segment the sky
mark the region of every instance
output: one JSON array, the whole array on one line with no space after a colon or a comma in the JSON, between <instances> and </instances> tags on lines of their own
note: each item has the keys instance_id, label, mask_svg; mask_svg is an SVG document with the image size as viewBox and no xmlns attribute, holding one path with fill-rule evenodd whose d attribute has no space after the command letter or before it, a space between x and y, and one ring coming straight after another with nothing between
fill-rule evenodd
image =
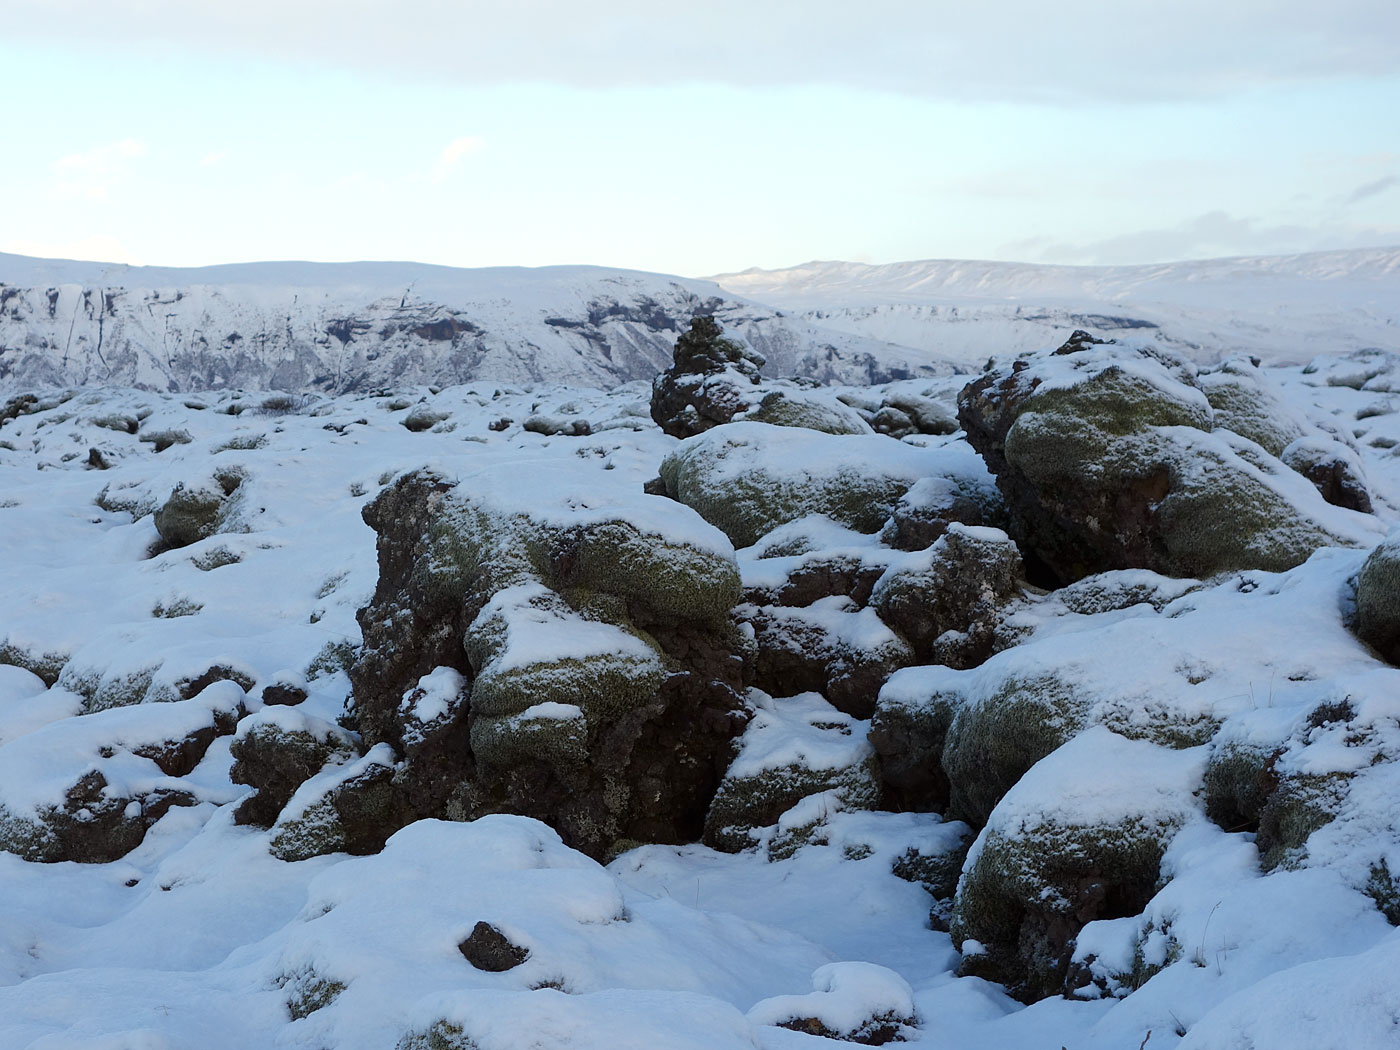
<instances>
[{"instance_id":1,"label":"sky","mask_svg":"<svg viewBox=\"0 0 1400 1050\"><path fill-rule=\"evenodd\" d=\"M278 259L419 261L464 266L590 263L695 276L820 259L885 262L938 257L1111 264L1400 244L1400 5L1393 0L1060 0L983 0L714 0L686 5L648 0L475 2L471 0L0 0L0 94L7 102L0 152L0 252L175 266Z\"/></svg>"}]
</instances>

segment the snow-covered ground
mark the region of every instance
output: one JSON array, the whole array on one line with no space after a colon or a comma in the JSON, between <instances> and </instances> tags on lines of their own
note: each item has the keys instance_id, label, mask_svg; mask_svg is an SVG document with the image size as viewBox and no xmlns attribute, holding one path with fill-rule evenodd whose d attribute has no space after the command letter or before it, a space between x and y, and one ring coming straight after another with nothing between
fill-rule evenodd
<instances>
[{"instance_id":1,"label":"snow-covered ground","mask_svg":"<svg viewBox=\"0 0 1400 1050\"><path fill-rule=\"evenodd\" d=\"M649 420L645 382L602 390L483 382L334 397L93 389L51 393L0 431L0 649L63 670L55 683L0 663L0 817L64 805L64 791L95 768L113 793L187 792L125 857L106 863L38 863L0 852L0 1047L39 1050L211 1050L423 1047L764 1050L843 1045L780 1023L813 1018L835 1033L887 1015L900 1039L933 1049L1382 1050L1400 1045L1400 938L1366 890L1379 864L1400 872L1400 671L1381 662L1342 625L1350 583L1367 552L1327 548L1288 573L1239 572L1197 587L1143 572L1102 580L1102 592L1138 588L1137 604L1028 592L1012 616L1022 642L968 672L918 666L898 673L887 690L954 689L972 702L1004 681L1059 674L1100 721L1035 766L995 809L964 869L1015 829L1129 817L1174 829L1155 893L1142 911L1086 926L1076 949L1083 987L1026 1007L983 978L954 976L960 958L948 934L930 926L931 895L895 873L901 861L951 849L968 830L929 813L845 810L836 794L812 796L748 851L728 855L700 845L641 845L603 866L568 848L543 824L515 815L408 825L378 855L282 861L268 853L273 831L234 825L230 735L217 736L191 770L170 773L147 747L231 711L247 720L289 719L332 738L350 686L339 661L361 638L355 616L376 588L375 536L359 512L396 475L430 462L449 475L490 477L525 501L538 478L512 473L512 463L546 463L570 473L573 487L644 485L676 444ZM1208 821L1199 783L1210 754L1225 741L1282 748L1287 771L1350 777L1347 807L1310 839L1307 856L1264 873L1253 835ZM1292 403L1355 434L1382 524L1400 518L1400 418L1390 392L1391 359L1376 357L1270 370ZM798 757L815 766L864 761L868 726L807 696L764 698L742 760L754 772ZM162 552L151 512L181 483L193 490L233 475L240 479L218 533ZM498 974L469 966L457 946L483 920L529 951L523 964ZM1175 751L1129 735L1164 711L1214 733ZM304 685L309 697L295 708L261 708L266 685ZM821 831L787 851L769 851L773 836L814 821ZM738 555L747 582L778 561L753 548ZM211 666L229 673L186 701L179 690ZM831 543L874 549L876 541L827 524ZM587 419L587 436L538 433ZM960 380L924 387L949 405ZM103 708L94 698L124 696L153 702ZM1316 721L1329 703L1348 713Z\"/></svg>"},{"instance_id":2,"label":"snow-covered ground","mask_svg":"<svg viewBox=\"0 0 1400 1050\"><path fill-rule=\"evenodd\" d=\"M706 280L587 266L463 269L408 263L262 263L179 269L38 259L0 254L0 391L66 385L120 385L170 392L244 388L346 393L410 384L551 382L606 387L649 377L669 365L670 348L693 315L710 314L768 358L767 374L860 384L978 369L989 356L1058 345L1073 329L1151 339L1203 363L1245 353L1276 363L1303 363L1318 354L1400 346L1400 249L1369 249L1301 255L1125 267L1075 267L956 261L912 262L878 266L839 262L722 275Z\"/></svg>"},{"instance_id":3,"label":"snow-covered ground","mask_svg":"<svg viewBox=\"0 0 1400 1050\"><path fill-rule=\"evenodd\" d=\"M940 358L980 367L993 346L996 353L1015 353L1058 344L1074 329L1151 339L1204 363L1244 353L1275 363L1303 364L1318 354L1347 353L1365 348L1400 349L1400 249L1388 248L1132 266L1065 266L941 260L875 265L841 262L815 262L780 270L749 270L711 278L727 291L786 310L824 328L884 340Z\"/></svg>"}]
</instances>

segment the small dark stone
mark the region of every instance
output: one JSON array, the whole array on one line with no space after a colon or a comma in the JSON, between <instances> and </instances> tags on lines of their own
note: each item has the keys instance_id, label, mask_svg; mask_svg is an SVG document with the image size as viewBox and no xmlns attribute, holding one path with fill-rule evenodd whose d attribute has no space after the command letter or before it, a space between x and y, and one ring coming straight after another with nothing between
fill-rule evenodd
<instances>
[{"instance_id":1,"label":"small dark stone","mask_svg":"<svg viewBox=\"0 0 1400 1050\"><path fill-rule=\"evenodd\" d=\"M523 963L529 955L529 950L515 945L493 926L483 921L479 921L465 940L459 944L459 949L468 962L478 969L489 972L505 972Z\"/></svg>"},{"instance_id":2,"label":"small dark stone","mask_svg":"<svg viewBox=\"0 0 1400 1050\"><path fill-rule=\"evenodd\" d=\"M89 467L96 469L105 470L110 468L110 464L103 455L100 450L95 448L90 448L87 461Z\"/></svg>"},{"instance_id":3,"label":"small dark stone","mask_svg":"<svg viewBox=\"0 0 1400 1050\"><path fill-rule=\"evenodd\" d=\"M512 420L506 417L502 417L494 421L488 425L488 429L494 432L502 432L509 428L512 424Z\"/></svg>"},{"instance_id":4,"label":"small dark stone","mask_svg":"<svg viewBox=\"0 0 1400 1050\"><path fill-rule=\"evenodd\" d=\"M275 683L264 688L261 695L264 705L278 705L293 706L301 703L307 698L308 694L306 690L298 686L284 683Z\"/></svg>"}]
</instances>

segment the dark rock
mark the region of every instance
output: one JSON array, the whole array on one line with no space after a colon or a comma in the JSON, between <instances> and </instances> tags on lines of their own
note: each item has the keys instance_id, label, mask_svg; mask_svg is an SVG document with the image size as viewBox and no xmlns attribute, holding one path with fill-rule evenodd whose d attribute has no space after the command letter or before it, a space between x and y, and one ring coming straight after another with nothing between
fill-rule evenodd
<instances>
[{"instance_id":1,"label":"dark rock","mask_svg":"<svg viewBox=\"0 0 1400 1050\"><path fill-rule=\"evenodd\" d=\"M996 646L1000 611L1018 595L1022 564L1017 548L1001 531L953 524L927 552L912 553L890 567L875 586L870 601L883 620L909 641L919 662L937 662L960 668L973 667L989 658Z\"/></svg>"},{"instance_id":2,"label":"dark rock","mask_svg":"<svg viewBox=\"0 0 1400 1050\"><path fill-rule=\"evenodd\" d=\"M600 857L619 839L676 842L695 840L729 754L729 742L744 726L745 642L728 614L739 592L735 562L616 520L567 526L524 507L503 510L429 472L416 472L388 487L362 513L378 534L380 578L373 600L359 614L365 645L352 671L355 719L367 745L388 744L404 761L392 778L405 822L424 817L467 819L490 812L522 813L548 822L574 847ZM531 619L531 631L565 630L585 619L617 629L621 652L582 660L567 658L497 669L509 640L508 625L519 615ZM457 697L424 723L401 703L427 675L455 671L463 684ZM663 503L664 513L694 517L676 504Z\"/></svg>"},{"instance_id":3,"label":"dark rock","mask_svg":"<svg viewBox=\"0 0 1400 1050\"><path fill-rule=\"evenodd\" d=\"M724 338L720 327L713 317L699 316L692 320L690 329L677 340L672 367L654 378L651 417L668 435L683 438L700 433L714 426L730 422L736 414L747 410L760 400L757 390L764 358L736 341Z\"/></svg>"},{"instance_id":4,"label":"dark rock","mask_svg":"<svg viewBox=\"0 0 1400 1050\"><path fill-rule=\"evenodd\" d=\"M529 955L528 949L515 945L495 927L483 921L478 921L469 936L458 945L459 949L468 962L478 970L490 972L505 972L525 962Z\"/></svg>"},{"instance_id":5,"label":"dark rock","mask_svg":"<svg viewBox=\"0 0 1400 1050\"><path fill-rule=\"evenodd\" d=\"M287 730L273 722L263 722L242 733L233 741L231 752L235 761L230 774L232 782L253 786L257 791L240 803L234 814L235 824L270 827L297 788L333 760L344 761L354 753L346 737L332 733L317 734L304 730Z\"/></svg>"},{"instance_id":6,"label":"dark rock","mask_svg":"<svg viewBox=\"0 0 1400 1050\"><path fill-rule=\"evenodd\" d=\"M1081 342L1017 361L1008 369L991 370L959 394L959 419L973 447L983 456L1007 502L1009 531L1022 550L1033 580L1057 585L1111 569L1147 568L1172 576L1202 577L1233 569L1260 568L1278 572L1303 562L1316 548L1356 542L1329 530L1309 490L1270 482L1265 476L1288 474L1288 468L1255 443L1224 430L1213 436L1213 411L1190 363L1162 349L1109 346Z\"/></svg>"},{"instance_id":7,"label":"dark rock","mask_svg":"<svg viewBox=\"0 0 1400 1050\"><path fill-rule=\"evenodd\" d=\"M292 706L302 703L309 695L306 689L296 684L283 682L276 682L265 687L261 694L263 704L271 706Z\"/></svg>"},{"instance_id":8,"label":"dark rock","mask_svg":"<svg viewBox=\"0 0 1400 1050\"><path fill-rule=\"evenodd\" d=\"M1357 578L1355 594L1355 613L1353 625L1356 634L1392 664L1400 664L1400 535L1392 535L1376 547L1367 558Z\"/></svg>"}]
</instances>

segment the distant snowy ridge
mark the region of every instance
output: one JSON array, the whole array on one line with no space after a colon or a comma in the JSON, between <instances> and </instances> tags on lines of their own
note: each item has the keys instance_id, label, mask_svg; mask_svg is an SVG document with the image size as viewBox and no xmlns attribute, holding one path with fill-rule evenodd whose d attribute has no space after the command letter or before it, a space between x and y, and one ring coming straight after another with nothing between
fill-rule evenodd
<instances>
[{"instance_id":1,"label":"distant snowy ridge","mask_svg":"<svg viewBox=\"0 0 1400 1050\"><path fill-rule=\"evenodd\" d=\"M950 370L950 366L865 336L830 331L722 292L712 283L649 273L585 266L467 270L408 263L257 263L191 269L149 268L0 255L0 388L117 384L167 392L235 388L350 392L413 384L447 385L479 380L513 383L550 382L609 388L668 368L675 339L695 315L711 314L767 357L771 374L805 376L821 381L876 382Z\"/></svg>"},{"instance_id":2,"label":"distant snowy ridge","mask_svg":"<svg viewBox=\"0 0 1400 1050\"><path fill-rule=\"evenodd\" d=\"M1400 247L1127 266L1069 266L947 260L931 260L878 265L843 262L812 262L783 270L751 270L712 277L724 290L792 311L823 327L897 343L916 351L967 362L1052 345L1065 333L1080 326L1104 334L1127 330L1171 346L1203 362L1247 352L1277 363L1299 363L1317 355L1369 348L1400 349Z\"/></svg>"}]
</instances>

